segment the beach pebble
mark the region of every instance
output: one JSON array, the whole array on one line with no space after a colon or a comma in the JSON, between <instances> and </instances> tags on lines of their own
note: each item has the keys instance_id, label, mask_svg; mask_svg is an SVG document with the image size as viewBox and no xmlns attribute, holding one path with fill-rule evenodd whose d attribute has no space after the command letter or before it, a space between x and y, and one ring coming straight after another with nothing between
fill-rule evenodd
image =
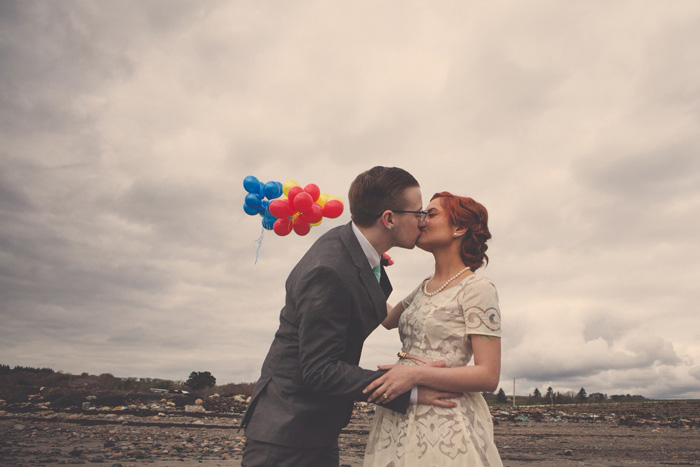
<instances>
[{"instance_id":1,"label":"beach pebble","mask_svg":"<svg viewBox=\"0 0 700 467\"><path fill-rule=\"evenodd\" d=\"M127 454L128 457L132 457L138 459L142 459L146 457L146 452L142 450L129 450Z\"/></svg>"}]
</instances>

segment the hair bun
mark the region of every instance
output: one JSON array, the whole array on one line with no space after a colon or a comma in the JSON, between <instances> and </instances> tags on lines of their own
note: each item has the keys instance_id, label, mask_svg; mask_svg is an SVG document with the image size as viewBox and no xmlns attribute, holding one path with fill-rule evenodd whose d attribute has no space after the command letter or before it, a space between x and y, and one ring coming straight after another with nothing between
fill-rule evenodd
<instances>
[{"instance_id":1,"label":"hair bun","mask_svg":"<svg viewBox=\"0 0 700 467\"><path fill-rule=\"evenodd\" d=\"M486 242L492 237L488 227L488 213L485 207L471 198L455 196L448 192L442 192L434 195L431 200L440 198L443 208L447 211L451 224L460 228L468 228L468 233L462 237L460 252L463 262L474 271L484 265L484 262L488 263L488 257L485 253L488 248Z\"/></svg>"}]
</instances>

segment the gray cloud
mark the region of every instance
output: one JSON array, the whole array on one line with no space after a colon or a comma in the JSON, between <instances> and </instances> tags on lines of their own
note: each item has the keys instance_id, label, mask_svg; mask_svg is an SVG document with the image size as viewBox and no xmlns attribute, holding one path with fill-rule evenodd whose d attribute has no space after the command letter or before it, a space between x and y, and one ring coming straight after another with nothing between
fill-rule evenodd
<instances>
[{"instance_id":1,"label":"gray cloud","mask_svg":"<svg viewBox=\"0 0 700 467\"><path fill-rule=\"evenodd\" d=\"M609 347L634 328L634 323L625 322L622 318L617 316L610 310L602 310L596 313L591 313L585 320L585 325L583 335L586 342L600 338L606 341Z\"/></svg>"}]
</instances>

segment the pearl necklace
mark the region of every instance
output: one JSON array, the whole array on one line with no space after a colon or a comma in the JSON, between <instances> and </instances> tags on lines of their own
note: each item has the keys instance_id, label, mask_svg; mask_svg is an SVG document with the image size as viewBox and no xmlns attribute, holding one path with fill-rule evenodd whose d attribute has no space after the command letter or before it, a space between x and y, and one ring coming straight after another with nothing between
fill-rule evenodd
<instances>
[{"instance_id":1,"label":"pearl necklace","mask_svg":"<svg viewBox=\"0 0 700 467\"><path fill-rule=\"evenodd\" d=\"M451 282L461 275L461 274L470 269L471 268L467 266L449 279L433 292L429 293L427 291L427 285L433 280L431 279L424 282L423 287L423 291L425 295L429 296L433 296L441 291Z\"/></svg>"}]
</instances>

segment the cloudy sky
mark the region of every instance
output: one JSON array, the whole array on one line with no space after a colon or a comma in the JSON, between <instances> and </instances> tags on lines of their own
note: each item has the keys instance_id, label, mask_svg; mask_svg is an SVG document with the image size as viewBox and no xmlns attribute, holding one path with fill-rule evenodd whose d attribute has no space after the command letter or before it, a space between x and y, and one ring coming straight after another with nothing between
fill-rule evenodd
<instances>
[{"instance_id":1,"label":"cloudy sky","mask_svg":"<svg viewBox=\"0 0 700 467\"><path fill-rule=\"evenodd\" d=\"M260 219L243 213L243 177L318 184L323 192L346 198L351 179L373 165L401 166L421 182L425 204L434 192L446 190L476 198L490 210L490 265L479 272L493 280L499 291L504 327L502 385L510 394L514 377L519 395L536 387L670 398L700 398L700 291L700 223L700 3L693 1L377 2L163 1L0 1L0 363L125 376L185 379L191 371L211 371L220 383L254 381L276 329L286 275L312 242L328 229L349 221L349 214L324 222L306 237L265 235L255 264ZM418 250L391 250L396 263L389 271L398 301L432 271L432 256ZM400 345L397 332L380 329L367 339L362 365L393 362Z\"/></svg>"}]
</instances>

